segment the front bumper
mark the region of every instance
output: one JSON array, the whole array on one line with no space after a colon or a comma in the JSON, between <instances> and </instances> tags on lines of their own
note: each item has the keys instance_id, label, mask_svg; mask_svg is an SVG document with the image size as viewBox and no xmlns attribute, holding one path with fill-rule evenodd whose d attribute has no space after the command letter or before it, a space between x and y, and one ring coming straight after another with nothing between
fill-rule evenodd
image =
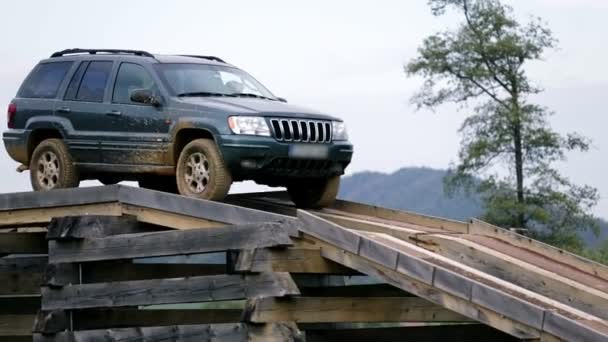
<instances>
[{"instance_id":1,"label":"front bumper","mask_svg":"<svg viewBox=\"0 0 608 342\"><path fill-rule=\"evenodd\" d=\"M225 162L235 180L255 180L261 183L272 185L281 185L286 178L317 178L343 174L351 160L353 152L353 145L347 141L337 141L327 144L317 144L327 146L328 152L326 158L296 158L290 157L290 146L298 143L277 142L273 137L262 137L238 135L220 135L216 138Z\"/></svg>"}]
</instances>

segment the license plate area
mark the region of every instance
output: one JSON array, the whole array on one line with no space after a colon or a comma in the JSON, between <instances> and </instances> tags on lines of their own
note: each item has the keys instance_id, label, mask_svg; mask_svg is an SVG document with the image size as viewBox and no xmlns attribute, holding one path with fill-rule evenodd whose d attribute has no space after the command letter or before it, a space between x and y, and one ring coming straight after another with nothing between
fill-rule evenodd
<instances>
[{"instance_id":1,"label":"license plate area","mask_svg":"<svg viewBox=\"0 0 608 342\"><path fill-rule=\"evenodd\" d=\"M328 146L323 145L301 144L294 144L289 146L289 157L295 159L327 159L329 154Z\"/></svg>"}]
</instances>

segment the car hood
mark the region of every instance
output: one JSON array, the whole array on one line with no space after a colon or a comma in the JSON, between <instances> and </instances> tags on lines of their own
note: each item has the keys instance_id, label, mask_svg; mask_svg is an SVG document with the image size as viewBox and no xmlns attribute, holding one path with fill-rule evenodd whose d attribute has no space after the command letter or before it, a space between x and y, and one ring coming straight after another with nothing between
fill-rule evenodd
<instances>
[{"instance_id":1,"label":"car hood","mask_svg":"<svg viewBox=\"0 0 608 342\"><path fill-rule=\"evenodd\" d=\"M338 120L338 118L324 114L314 110L277 101L253 98L214 97L186 97L179 98L179 102L200 107L214 111L220 111L232 114L256 115L282 117L306 118L313 119Z\"/></svg>"}]
</instances>

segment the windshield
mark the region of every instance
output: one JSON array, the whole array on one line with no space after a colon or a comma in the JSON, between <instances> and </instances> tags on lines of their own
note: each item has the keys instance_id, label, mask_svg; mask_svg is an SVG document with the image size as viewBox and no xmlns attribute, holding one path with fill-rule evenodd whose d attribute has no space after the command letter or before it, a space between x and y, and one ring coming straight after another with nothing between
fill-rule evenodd
<instances>
[{"instance_id":1,"label":"windshield","mask_svg":"<svg viewBox=\"0 0 608 342\"><path fill-rule=\"evenodd\" d=\"M247 73L239 69L232 67L217 65L198 64L166 63L155 65L160 77L174 96L242 96L266 98L276 100L275 96L260 83Z\"/></svg>"}]
</instances>

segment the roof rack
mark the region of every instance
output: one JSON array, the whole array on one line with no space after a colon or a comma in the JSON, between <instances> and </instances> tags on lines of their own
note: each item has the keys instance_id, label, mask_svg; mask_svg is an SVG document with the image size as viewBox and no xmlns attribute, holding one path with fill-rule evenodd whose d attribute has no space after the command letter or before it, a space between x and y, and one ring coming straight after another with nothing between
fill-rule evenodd
<instances>
[{"instance_id":1,"label":"roof rack","mask_svg":"<svg viewBox=\"0 0 608 342\"><path fill-rule=\"evenodd\" d=\"M223 63L227 63L224 60L218 57L214 56L193 55L181 55L179 56L188 57L199 58L204 59L211 60Z\"/></svg>"},{"instance_id":2,"label":"roof rack","mask_svg":"<svg viewBox=\"0 0 608 342\"><path fill-rule=\"evenodd\" d=\"M75 48L71 49L68 49L60 51L54 53L50 56L51 58L65 56L63 55L73 54L86 53L91 54L104 53L117 54L121 53L137 55L137 56L154 57L151 53L145 51L137 50L110 49L86 49Z\"/></svg>"}]
</instances>

